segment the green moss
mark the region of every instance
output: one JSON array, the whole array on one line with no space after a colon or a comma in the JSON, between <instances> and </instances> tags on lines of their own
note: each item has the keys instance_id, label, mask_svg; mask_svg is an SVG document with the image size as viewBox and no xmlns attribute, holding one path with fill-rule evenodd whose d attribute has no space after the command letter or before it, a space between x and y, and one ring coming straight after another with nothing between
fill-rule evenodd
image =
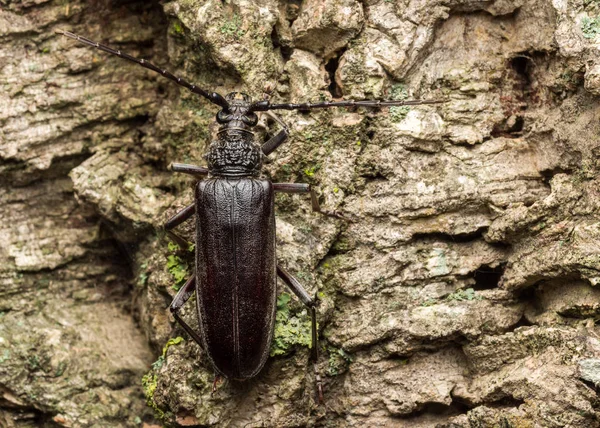
<instances>
[{"instance_id":1,"label":"green moss","mask_svg":"<svg viewBox=\"0 0 600 428\"><path fill-rule=\"evenodd\" d=\"M27 358L27 363L28 361L30 371L35 371L40 370L46 372L45 368L48 364L50 359L47 355L32 355Z\"/></svg>"},{"instance_id":2,"label":"green moss","mask_svg":"<svg viewBox=\"0 0 600 428\"><path fill-rule=\"evenodd\" d=\"M184 341L184 338L179 336L180 337L173 338L168 340L166 344L164 345L163 350L162 356L165 357L167 352L168 348L174 345L177 345Z\"/></svg>"},{"instance_id":3,"label":"green moss","mask_svg":"<svg viewBox=\"0 0 600 428\"><path fill-rule=\"evenodd\" d=\"M163 419L165 415L164 411L158 407L154 400L154 395L157 385L157 378L156 373L150 372L143 376L142 381L142 385L146 399L147 405L154 410L156 415L159 419Z\"/></svg>"},{"instance_id":4,"label":"green moss","mask_svg":"<svg viewBox=\"0 0 600 428\"><path fill-rule=\"evenodd\" d=\"M390 117L393 122L399 122L403 120L411 109L407 106L398 106L396 107L390 107L389 113ZM391 92L391 99L396 100L404 100L408 99L409 95L405 85L403 84L397 84L392 87Z\"/></svg>"},{"instance_id":5,"label":"green moss","mask_svg":"<svg viewBox=\"0 0 600 428\"><path fill-rule=\"evenodd\" d=\"M173 255L169 255L167 259L167 268L169 272L174 278L176 282L173 286L174 289L177 290L183 285L185 281L188 276L188 266L180 257Z\"/></svg>"},{"instance_id":6,"label":"green moss","mask_svg":"<svg viewBox=\"0 0 600 428\"><path fill-rule=\"evenodd\" d=\"M296 345L311 347L311 321L306 309L298 314L293 314L290 309L289 304L291 297L289 293L282 293L277 300L277 309L274 335L270 353L271 356L286 355Z\"/></svg>"},{"instance_id":7,"label":"green moss","mask_svg":"<svg viewBox=\"0 0 600 428\"><path fill-rule=\"evenodd\" d=\"M463 301L480 300L483 298L477 294L473 288L469 288L464 290L458 290L451 294L446 297L446 300L453 301L451 300L458 301Z\"/></svg>"},{"instance_id":8,"label":"green moss","mask_svg":"<svg viewBox=\"0 0 600 428\"><path fill-rule=\"evenodd\" d=\"M175 280L174 289L177 290L182 286L190 275L189 264L177 254L182 251L177 244L170 242L168 244L168 250L174 254L170 254L167 258L167 269ZM188 252L193 252L195 248L193 244L188 248Z\"/></svg>"},{"instance_id":9,"label":"green moss","mask_svg":"<svg viewBox=\"0 0 600 428\"><path fill-rule=\"evenodd\" d=\"M148 264L143 262L140 266L140 272L138 276L138 278L137 285L141 288L145 287L147 283L149 275L148 270L147 272Z\"/></svg>"},{"instance_id":10,"label":"green moss","mask_svg":"<svg viewBox=\"0 0 600 428\"><path fill-rule=\"evenodd\" d=\"M157 387L157 376L156 371L160 369L163 365L166 357L166 354L170 346L177 345L185 340L181 337L171 338L164 346L162 354L159 357L152 365L152 370L142 377L142 385L146 399L147 405L154 410L157 417L162 420L166 419L167 415L163 410L159 408L154 399L154 395Z\"/></svg>"},{"instance_id":11,"label":"green moss","mask_svg":"<svg viewBox=\"0 0 600 428\"><path fill-rule=\"evenodd\" d=\"M600 32L600 18L597 17L593 18L587 17L582 18L580 26L584 37L588 39L595 39Z\"/></svg>"},{"instance_id":12,"label":"green moss","mask_svg":"<svg viewBox=\"0 0 600 428\"><path fill-rule=\"evenodd\" d=\"M184 31L182 24L178 21L174 21L171 23L170 30L170 34L173 35L181 35L185 32Z\"/></svg>"},{"instance_id":13,"label":"green moss","mask_svg":"<svg viewBox=\"0 0 600 428\"><path fill-rule=\"evenodd\" d=\"M67 367L67 363L65 361L61 361L56 368L54 375L55 377L59 377L63 375Z\"/></svg>"},{"instance_id":14,"label":"green moss","mask_svg":"<svg viewBox=\"0 0 600 428\"><path fill-rule=\"evenodd\" d=\"M329 364L327 372L328 376L335 376L340 374L346 371L349 365L353 360L352 356L341 348L328 347L327 352L328 350L329 357L328 362Z\"/></svg>"},{"instance_id":15,"label":"green moss","mask_svg":"<svg viewBox=\"0 0 600 428\"><path fill-rule=\"evenodd\" d=\"M592 180L596 177L596 172L593 164L591 160L586 159L581 162L581 167L575 171L574 178L574 183L580 183L585 181Z\"/></svg>"},{"instance_id":16,"label":"green moss","mask_svg":"<svg viewBox=\"0 0 600 428\"><path fill-rule=\"evenodd\" d=\"M308 177L313 177L318 170L320 169L320 165L318 164L316 165L314 165L308 168L305 168L303 172Z\"/></svg>"},{"instance_id":17,"label":"green moss","mask_svg":"<svg viewBox=\"0 0 600 428\"><path fill-rule=\"evenodd\" d=\"M220 32L224 35L236 39L238 39L244 35L245 31L241 29L242 22L240 15L234 14L232 18L226 21L222 24L220 28Z\"/></svg>"}]
</instances>

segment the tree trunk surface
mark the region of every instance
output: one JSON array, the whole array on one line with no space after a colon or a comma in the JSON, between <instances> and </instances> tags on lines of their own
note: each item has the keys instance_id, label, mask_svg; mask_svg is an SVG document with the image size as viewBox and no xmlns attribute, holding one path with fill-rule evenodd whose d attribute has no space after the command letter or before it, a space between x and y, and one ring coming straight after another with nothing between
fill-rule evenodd
<instances>
[{"instance_id":1,"label":"tree trunk surface","mask_svg":"<svg viewBox=\"0 0 600 428\"><path fill-rule=\"evenodd\" d=\"M175 0L168 2L97 0L0 0L0 427L154 427L163 426L274 427L316 426L365 427L600 427L600 345L596 323L600 316L600 57L600 8L596 1L502 0L225 0ZM277 195L277 258L319 301L319 370L324 382L325 404L316 403L314 370L309 360L310 315L281 282L272 354L260 375L249 381L222 380L213 390L214 371L202 349L175 323L167 306L193 270L193 250L179 250L162 231L165 220L193 201L194 179L168 171L170 161L206 165L202 155L215 136L217 107L158 74L55 33L66 29L159 65L208 91L248 93L255 100L268 96L273 103L340 99L448 99L440 105L276 112L292 131L289 140L270 156L263 175L273 181L314 184L324 209L341 211L351 222L314 214L307 195ZM277 122L262 114L255 136L260 143L280 131ZM183 317L197 329L194 297L183 309ZM179 233L193 243L194 221L179 227Z\"/></svg>"}]
</instances>

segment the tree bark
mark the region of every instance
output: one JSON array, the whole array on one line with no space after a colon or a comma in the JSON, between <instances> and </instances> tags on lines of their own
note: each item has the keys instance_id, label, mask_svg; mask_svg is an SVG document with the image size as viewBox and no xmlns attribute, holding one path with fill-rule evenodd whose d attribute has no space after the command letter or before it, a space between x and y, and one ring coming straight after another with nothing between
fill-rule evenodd
<instances>
[{"instance_id":1,"label":"tree bark","mask_svg":"<svg viewBox=\"0 0 600 428\"><path fill-rule=\"evenodd\" d=\"M0 426L202 426L597 427L600 348L595 322L600 316L599 125L600 63L596 54L600 22L595 2L562 3L539 0L449 2L445 1L335 0L176 0L162 4L136 1L0 1L0 259ZM322 207L342 212L354 222L325 218L311 211L307 196L277 195L277 258L319 300L320 372L324 379L325 405L315 403L314 375L309 359L309 315L295 297L280 296L272 355L262 372L249 382L223 381L212 395L214 372L202 350L173 321L167 305L193 269L193 253L170 244L161 227L167 218L193 201L193 179L168 172L170 161L204 165L202 154L215 135L217 107L153 72L55 34L56 29L72 31L159 65L208 91L247 93L256 100L267 94L273 102L387 98L447 98L446 104L432 106L276 112L291 129L290 139L272 154L263 174L274 182L310 183L318 188ZM279 131L278 124L263 115L255 133L258 143ZM198 325L192 300L182 313L191 325ZM193 242L193 222L187 222L179 232Z\"/></svg>"}]
</instances>

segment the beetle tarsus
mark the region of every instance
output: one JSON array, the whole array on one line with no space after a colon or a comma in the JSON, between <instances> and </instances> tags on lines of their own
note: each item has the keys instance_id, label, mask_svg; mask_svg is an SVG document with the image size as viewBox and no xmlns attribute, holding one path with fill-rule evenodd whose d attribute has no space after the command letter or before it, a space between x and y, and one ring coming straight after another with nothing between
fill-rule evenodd
<instances>
[{"instance_id":1,"label":"beetle tarsus","mask_svg":"<svg viewBox=\"0 0 600 428\"><path fill-rule=\"evenodd\" d=\"M317 392L318 399L318 403L321 405L324 404L324 397L322 381L321 376L320 376L317 363L315 362L314 364L315 380Z\"/></svg>"},{"instance_id":2,"label":"beetle tarsus","mask_svg":"<svg viewBox=\"0 0 600 428\"><path fill-rule=\"evenodd\" d=\"M317 195L311 185L302 183L275 183L273 184L275 192L290 193L310 193L311 199L312 210L323 215L343 220L350 223L354 223L354 220L350 219L339 212L334 210L323 210L320 205Z\"/></svg>"},{"instance_id":3,"label":"beetle tarsus","mask_svg":"<svg viewBox=\"0 0 600 428\"><path fill-rule=\"evenodd\" d=\"M334 210L333 211L321 209L316 193L312 187L310 189L311 198L312 210L326 216L336 218L352 223L352 220L346 217L339 212Z\"/></svg>"},{"instance_id":4,"label":"beetle tarsus","mask_svg":"<svg viewBox=\"0 0 600 428\"><path fill-rule=\"evenodd\" d=\"M350 223L354 223L354 220L351 219L345 216L341 213L338 211L332 211L324 210L318 209L320 210L314 210L314 211L319 213L328 217L336 218Z\"/></svg>"},{"instance_id":5,"label":"beetle tarsus","mask_svg":"<svg viewBox=\"0 0 600 428\"><path fill-rule=\"evenodd\" d=\"M211 396L215 396L214 395L217 389L217 385L220 380L221 380L221 376L219 375L215 375L213 382L213 383L212 389Z\"/></svg>"}]
</instances>

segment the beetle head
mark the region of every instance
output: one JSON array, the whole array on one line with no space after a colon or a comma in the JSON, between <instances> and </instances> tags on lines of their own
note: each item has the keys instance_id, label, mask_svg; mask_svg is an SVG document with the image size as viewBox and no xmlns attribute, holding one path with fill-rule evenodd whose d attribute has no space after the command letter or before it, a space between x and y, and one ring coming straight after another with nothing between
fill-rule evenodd
<instances>
[{"instance_id":1,"label":"beetle head","mask_svg":"<svg viewBox=\"0 0 600 428\"><path fill-rule=\"evenodd\" d=\"M216 118L218 123L222 124L222 129L234 129L249 130L257 124L258 118L254 112L249 111L252 101L251 97L244 93L232 92L225 97L229 106L218 113Z\"/></svg>"}]
</instances>

